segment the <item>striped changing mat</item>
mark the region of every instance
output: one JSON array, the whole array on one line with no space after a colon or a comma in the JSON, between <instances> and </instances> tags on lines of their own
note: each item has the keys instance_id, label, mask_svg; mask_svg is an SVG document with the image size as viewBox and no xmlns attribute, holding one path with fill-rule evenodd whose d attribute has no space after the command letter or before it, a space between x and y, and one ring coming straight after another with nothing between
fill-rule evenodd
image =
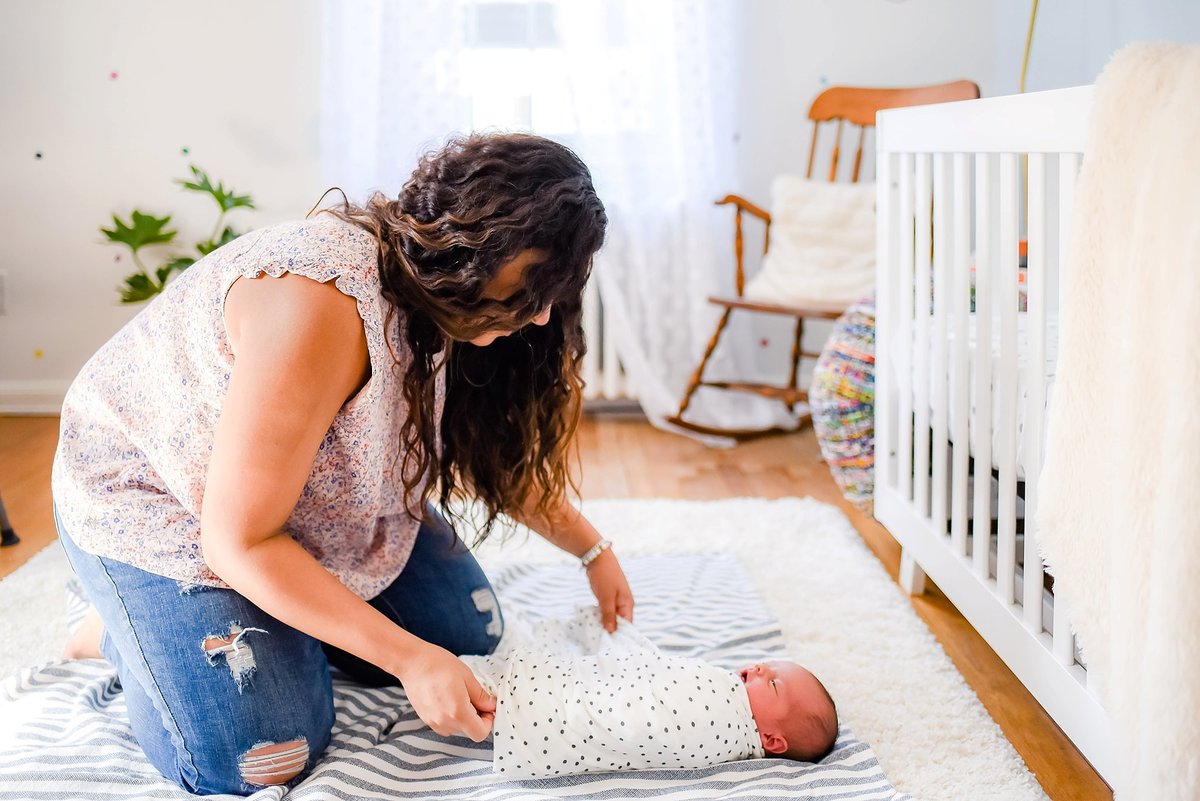
<instances>
[{"instance_id":1,"label":"striped changing mat","mask_svg":"<svg viewBox=\"0 0 1200 801\"><path fill-rule=\"evenodd\" d=\"M834 751L816 766L771 758L723 764L699 770L664 770L585 775L523 782L501 781L491 772L491 745L437 737L416 717L400 689L369 689L335 680L337 718L331 745L316 770L294 789L268 788L251 796L254 800L339 801L354 799L642 799L838 799L842 801L912 801L890 786L869 746L842 726ZM105 661L59 662L25 670L0 684L0 801L78 801L193 798L164 779L147 763L128 727L124 700L114 673ZM729 668L783 653L783 637L734 556L721 554L630 557L623 562L638 599L637 627L666 652L702 657ZM514 564L497 568L491 576L505 608L518 608L533 618L568 616L576 605L593 600L577 566Z\"/></svg>"}]
</instances>

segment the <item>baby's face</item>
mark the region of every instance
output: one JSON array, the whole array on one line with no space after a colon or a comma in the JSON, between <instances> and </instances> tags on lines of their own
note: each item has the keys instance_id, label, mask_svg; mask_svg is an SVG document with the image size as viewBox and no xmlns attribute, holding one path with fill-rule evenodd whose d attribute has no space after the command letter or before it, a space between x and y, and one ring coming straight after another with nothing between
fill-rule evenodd
<instances>
[{"instance_id":1,"label":"baby's face","mask_svg":"<svg viewBox=\"0 0 1200 801\"><path fill-rule=\"evenodd\" d=\"M771 661L742 668L738 673L746 688L752 713L759 729L764 748L769 753L781 753L788 749L787 739L794 727L793 722L804 719L811 710L824 709L828 704L817 680L809 671L794 662L786 661Z\"/></svg>"}]
</instances>

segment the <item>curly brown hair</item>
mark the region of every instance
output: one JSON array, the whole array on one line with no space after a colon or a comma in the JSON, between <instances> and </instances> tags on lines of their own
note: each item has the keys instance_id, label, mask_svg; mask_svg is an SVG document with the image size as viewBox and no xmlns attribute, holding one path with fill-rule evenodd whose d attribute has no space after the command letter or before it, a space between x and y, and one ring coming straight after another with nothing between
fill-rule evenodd
<instances>
[{"instance_id":1,"label":"curly brown hair","mask_svg":"<svg viewBox=\"0 0 1200 801\"><path fill-rule=\"evenodd\" d=\"M531 134L476 134L451 138L443 148L425 154L395 200L376 192L360 207L345 201L341 207L323 210L369 231L379 243L378 265L384 297L403 314L412 360L402 382L409 413L401 434L402 474L409 508L421 509L436 492L441 508L454 520L452 500L470 495L484 506L487 516L477 532L477 542L491 533L499 513L516 514L531 500L539 514L547 515L577 487L571 466L572 442L582 409L581 361L586 349L582 325L582 296L595 252L602 246L608 219L585 164L568 147ZM483 292L502 266L529 249L544 255L527 266L521 288L509 299L491 300ZM435 401L437 374L445 366L446 396L440 431L436 428ZM514 332L483 348L468 341L496 328ZM547 325L528 324L549 306L552 311ZM413 494L427 476L419 505Z\"/></svg>"}]
</instances>

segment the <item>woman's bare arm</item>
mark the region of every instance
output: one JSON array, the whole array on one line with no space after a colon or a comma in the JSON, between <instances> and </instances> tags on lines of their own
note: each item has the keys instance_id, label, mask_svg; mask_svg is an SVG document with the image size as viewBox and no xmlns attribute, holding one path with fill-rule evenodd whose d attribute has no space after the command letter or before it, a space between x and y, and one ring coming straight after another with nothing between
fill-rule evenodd
<instances>
[{"instance_id":1,"label":"woman's bare arm","mask_svg":"<svg viewBox=\"0 0 1200 801\"><path fill-rule=\"evenodd\" d=\"M537 511L536 491L531 498L524 504L521 512L513 516L519 522L533 530L559 548L575 556L581 556L602 539L599 533L576 507L564 499L548 515Z\"/></svg>"},{"instance_id":2,"label":"woman's bare arm","mask_svg":"<svg viewBox=\"0 0 1200 801\"><path fill-rule=\"evenodd\" d=\"M491 722L477 711L484 692L458 659L404 631L345 587L281 529L291 513L309 475L320 444L339 409L366 381L369 365L365 335L353 300L332 286L289 274L276 279L238 280L227 297L226 321L236 360L214 440L201 517L201 543L207 565L236 591L282 622L377 665L403 680L415 709L432 728L442 734L464 733L476 740L486 737Z\"/></svg>"},{"instance_id":3,"label":"woman's bare arm","mask_svg":"<svg viewBox=\"0 0 1200 801\"><path fill-rule=\"evenodd\" d=\"M537 512L535 495L524 504L522 512L514 517L556 546L580 558L602 539L601 535L579 510L564 498L549 514ZM609 549L601 552L587 567L587 577L600 608L603 626L610 632L615 631L617 616L633 621L634 601L631 589L615 554Z\"/></svg>"}]
</instances>

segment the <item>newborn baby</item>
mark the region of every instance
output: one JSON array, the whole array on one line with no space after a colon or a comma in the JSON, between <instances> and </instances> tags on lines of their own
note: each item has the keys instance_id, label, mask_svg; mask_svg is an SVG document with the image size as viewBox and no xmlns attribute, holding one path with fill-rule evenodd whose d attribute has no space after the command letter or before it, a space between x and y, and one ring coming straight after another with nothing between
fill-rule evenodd
<instances>
[{"instance_id":1,"label":"newborn baby","mask_svg":"<svg viewBox=\"0 0 1200 801\"><path fill-rule=\"evenodd\" d=\"M497 701L493 730L494 771L509 778L520 779L622 769L691 768L770 755L815 762L831 750L838 728L835 704L817 678L794 662L772 660L730 672L697 658L666 655L623 619L613 635L603 630L597 608L581 608L573 619L541 621L533 625L507 620L505 639L494 655L461 657Z\"/></svg>"}]
</instances>

